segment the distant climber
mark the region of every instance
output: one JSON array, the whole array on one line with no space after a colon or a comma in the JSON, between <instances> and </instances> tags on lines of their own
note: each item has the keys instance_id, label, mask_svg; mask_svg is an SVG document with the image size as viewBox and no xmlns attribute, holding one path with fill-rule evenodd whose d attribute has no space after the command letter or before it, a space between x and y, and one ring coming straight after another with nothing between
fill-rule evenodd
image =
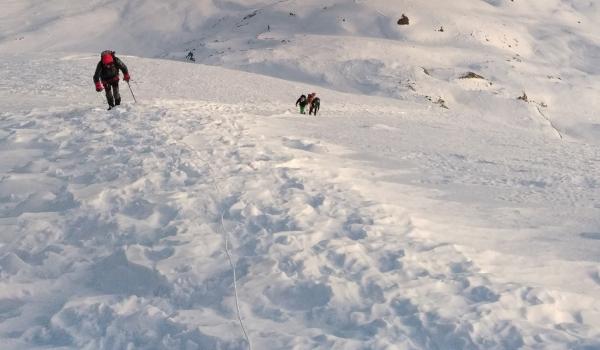
<instances>
[{"instance_id":1,"label":"distant climber","mask_svg":"<svg viewBox=\"0 0 600 350\"><path fill-rule=\"evenodd\" d=\"M315 96L314 96L310 104L309 115L313 114L314 115L316 116L318 111L320 108L320 98Z\"/></svg>"},{"instance_id":2,"label":"distant climber","mask_svg":"<svg viewBox=\"0 0 600 350\"><path fill-rule=\"evenodd\" d=\"M410 21L408 17L404 14L403 13L401 17L397 22L397 24L400 25L409 25L410 23Z\"/></svg>"},{"instance_id":3,"label":"distant climber","mask_svg":"<svg viewBox=\"0 0 600 350\"><path fill-rule=\"evenodd\" d=\"M193 51L189 51L186 56L186 60L187 59L190 61L195 62L195 59Z\"/></svg>"},{"instance_id":4,"label":"distant climber","mask_svg":"<svg viewBox=\"0 0 600 350\"><path fill-rule=\"evenodd\" d=\"M307 97L307 104L311 104L312 100L315 98L316 94L317 93L311 92L313 93L309 93Z\"/></svg>"},{"instance_id":5,"label":"distant climber","mask_svg":"<svg viewBox=\"0 0 600 350\"><path fill-rule=\"evenodd\" d=\"M121 99L119 92L119 70L123 71L123 79L127 82L129 82L130 78L127 67L120 59L116 57L114 51L106 50L101 53L101 59L97 66L93 79L96 86L96 91L101 92L103 88L105 89L107 101L109 105L109 110L116 106L120 105Z\"/></svg>"},{"instance_id":6,"label":"distant climber","mask_svg":"<svg viewBox=\"0 0 600 350\"><path fill-rule=\"evenodd\" d=\"M299 106L300 110L300 114L305 114L305 108L308 103L307 100L307 98L303 93L298 99L296 102L296 106Z\"/></svg>"}]
</instances>

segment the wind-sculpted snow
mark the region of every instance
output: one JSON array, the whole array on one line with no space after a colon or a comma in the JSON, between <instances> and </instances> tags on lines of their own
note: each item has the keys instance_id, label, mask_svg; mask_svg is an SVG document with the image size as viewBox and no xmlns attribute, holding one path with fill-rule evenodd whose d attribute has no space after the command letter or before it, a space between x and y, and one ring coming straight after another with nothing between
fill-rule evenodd
<instances>
[{"instance_id":1,"label":"wind-sculpted snow","mask_svg":"<svg viewBox=\"0 0 600 350\"><path fill-rule=\"evenodd\" d=\"M323 103L320 117L298 116L292 107L297 93L314 87L222 69L127 57L140 103L134 105L124 90L124 105L107 112L90 85L87 91L74 86L43 95L35 90L38 81L52 80L46 67L83 72L93 69L95 60L77 57L7 60L0 76L0 156L0 341L3 349L248 349L236 318L232 273L225 252L221 216L236 268L241 315L255 349L505 349L526 348L592 349L600 346L600 321L597 217L598 205L597 149L593 144L561 143L543 126L524 119L522 124L484 120L475 115L460 115L393 100L319 90ZM24 91L9 100L11 85ZM27 70L27 79L12 73Z\"/></svg>"},{"instance_id":2,"label":"wind-sculpted snow","mask_svg":"<svg viewBox=\"0 0 600 350\"><path fill-rule=\"evenodd\" d=\"M368 201L341 181L335 169L319 169L311 165L311 158L330 153L322 145L319 152L303 140L284 140L266 145L248 132L242 121L252 118L243 105L223 106L214 103L161 101L141 106L128 106L114 112L76 108L49 109L46 113L5 115L1 126L9 135L1 143L15 151L41 148L7 167L2 183L4 234L0 266L3 284L0 335L10 348L56 347L109 349L122 348L245 348L234 318L231 275L222 249L224 240L218 229L219 214L224 209L226 226L233 234L243 315L256 347L276 349L296 348L511 348L563 344L566 348L579 344L598 330L581 314L597 317L597 302L590 298L489 279L473 261L451 245L428 240L427 234L402 207ZM310 153L301 157L283 147ZM36 179L37 186L27 185L27 177ZM218 182L224 197L211 184ZM70 198L65 205L55 198ZM26 117L29 125L19 124Z\"/></svg>"}]
</instances>

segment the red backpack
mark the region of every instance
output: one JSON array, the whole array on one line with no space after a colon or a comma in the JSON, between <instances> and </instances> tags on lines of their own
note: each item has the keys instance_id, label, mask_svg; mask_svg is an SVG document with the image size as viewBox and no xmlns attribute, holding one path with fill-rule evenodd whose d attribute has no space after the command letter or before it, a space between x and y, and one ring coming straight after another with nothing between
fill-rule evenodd
<instances>
[{"instance_id":1,"label":"red backpack","mask_svg":"<svg viewBox=\"0 0 600 350\"><path fill-rule=\"evenodd\" d=\"M110 50L106 50L101 53L101 58L102 62L104 65L108 65L114 63L115 59L115 55L114 57L115 52Z\"/></svg>"}]
</instances>

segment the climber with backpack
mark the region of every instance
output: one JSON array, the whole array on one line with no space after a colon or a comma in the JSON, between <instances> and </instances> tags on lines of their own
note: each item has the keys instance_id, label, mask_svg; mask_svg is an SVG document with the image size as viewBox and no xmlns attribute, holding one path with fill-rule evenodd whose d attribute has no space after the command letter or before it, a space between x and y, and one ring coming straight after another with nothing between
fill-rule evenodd
<instances>
[{"instance_id":1,"label":"climber with backpack","mask_svg":"<svg viewBox=\"0 0 600 350\"><path fill-rule=\"evenodd\" d=\"M305 108L308 103L306 97L303 93L296 102L296 106L299 106L300 108L300 114L305 114Z\"/></svg>"},{"instance_id":2,"label":"climber with backpack","mask_svg":"<svg viewBox=\"0 0 600 350\"><path fill-rule=\"evenodd\" d=\"M120 59L116 57L114 51L106 50L101 53L101 59L97 66L93 79L96 87L96 91L100 92L105 89L107 101L109 105L109 110L121 104L121 97L119 91L119 70L121 70L123 74L123 79L127 82L129 82L130 78L127 67Z\"/></svg>"},{"instance_id":3,"label":"climber with backpack","mask_svg":"<svg viewBox=\"0 0 600 350\"><path fill-rule=\"evenodd\" d=\"M315 95L314 95L310 103L309 115L314 114L312 115L316 116L318 111L320 108L320 98Z\"/></svg>"},{"instance_id":4,"label":"climber with backpack","mask_svg":"<svg viewBox=\"0 0 600 350\"><path fill-rule=\"evenodd\" d=\"M307 104L310 105L315 97L316 97L316 93L314 92L310 93L309 93L307 97Z\"/></svg>"}]
</instances>

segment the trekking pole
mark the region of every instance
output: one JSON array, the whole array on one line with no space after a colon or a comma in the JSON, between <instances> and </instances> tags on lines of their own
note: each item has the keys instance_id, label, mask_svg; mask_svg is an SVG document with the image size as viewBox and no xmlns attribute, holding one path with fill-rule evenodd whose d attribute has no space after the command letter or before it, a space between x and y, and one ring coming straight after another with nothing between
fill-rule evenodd
<instances>
[{"instance_id":1,"label":"trekking pole","mask_svg":"<svg viewBox=\"0 0 600 350\"><path fill-rule=\"evenodd\" d=\"M130 85L129 81L127 81L127 84L134 100L134 103L137 103L137 101Z\"/></svg>"}]
</instances>

